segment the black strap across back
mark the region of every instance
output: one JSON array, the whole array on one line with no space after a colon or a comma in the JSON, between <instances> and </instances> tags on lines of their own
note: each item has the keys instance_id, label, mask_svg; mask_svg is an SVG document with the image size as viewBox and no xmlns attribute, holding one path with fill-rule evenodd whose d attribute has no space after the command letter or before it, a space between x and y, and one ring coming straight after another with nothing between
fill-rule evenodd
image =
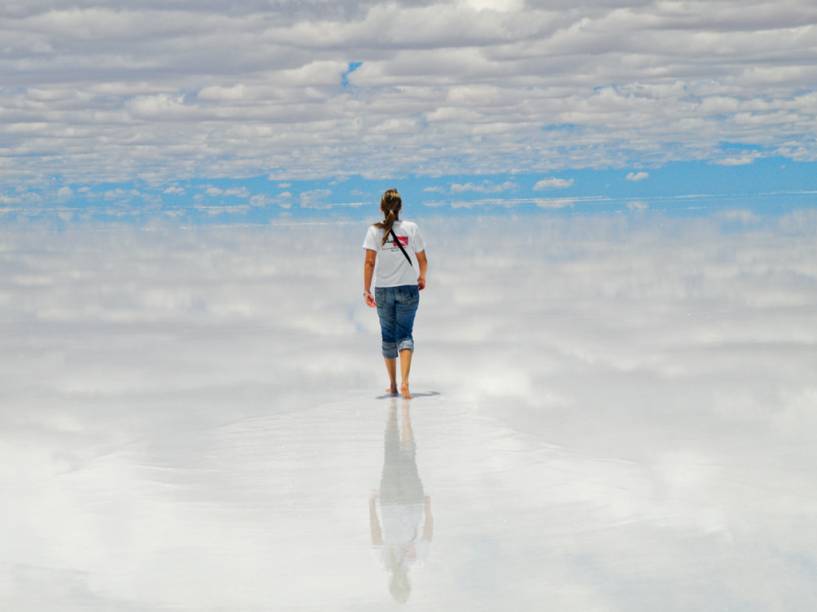
<instances>
[{"instance_id":1,"label":"black strap across back","mask_svg":"<svg viewBox=\"0 0 817 612\"><path fill-rule=\"evenodd\" d=\"M413 264L410 257L404 248L399 240L393 229L390 230L390 231L394 241L400 249L405 257L409 264L413 267Z\"/></svg>"}]
</instances>

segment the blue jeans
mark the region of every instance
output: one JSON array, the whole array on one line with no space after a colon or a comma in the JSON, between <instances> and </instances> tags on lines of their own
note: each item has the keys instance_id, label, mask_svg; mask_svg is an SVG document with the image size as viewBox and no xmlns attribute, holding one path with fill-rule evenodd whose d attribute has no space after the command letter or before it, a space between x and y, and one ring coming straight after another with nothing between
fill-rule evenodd
<instances>
[{"instance_id":1,"label":"blue jeans","mask_svg":"<svg viewBox=\"0 0 817 612\"><path fill-rule=\"evenodd\" d=\"M381 327L382 349L383 356L387 358L396 358L399 351L404 349L413 350L414 346L412 334L415 315L419 304L419 290L417 285L404 285L395 287L375 287L375 299Z\"/></svg>"}]
</instances>

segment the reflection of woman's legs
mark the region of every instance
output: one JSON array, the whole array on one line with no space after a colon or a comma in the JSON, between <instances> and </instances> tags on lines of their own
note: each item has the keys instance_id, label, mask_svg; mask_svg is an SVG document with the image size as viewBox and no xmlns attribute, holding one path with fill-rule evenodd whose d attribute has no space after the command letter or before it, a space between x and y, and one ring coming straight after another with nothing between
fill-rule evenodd
<instances>
[{"instance_id":1,"label":"reflection of woman's legs","mask_svg":"<svg viewBox=\"0 0 817 612\"><path fill-rule=\"evenodd\" d=\"M407 447L414 447L414 440L410 412L410 403L402 400L401 405L401 409L402 417L401 422L400 441L402 446Z\"/></svg>"},{"instance_id":2,"label":"reflection of woman's legs","mask_svg":"<svg viewBox=\"0 0 817 612\"><path fill-rule=\"evenodd\" d=\"M403 407L402 416L404 435L402 441L400 435L396 405L391 403L384 438L384 462L380 488L380 496L381 504L422 504L424 497L423 487L418 472L416 461L416 448L411 429L410 416L407 405Z\"/></svg>"}]
</instances>

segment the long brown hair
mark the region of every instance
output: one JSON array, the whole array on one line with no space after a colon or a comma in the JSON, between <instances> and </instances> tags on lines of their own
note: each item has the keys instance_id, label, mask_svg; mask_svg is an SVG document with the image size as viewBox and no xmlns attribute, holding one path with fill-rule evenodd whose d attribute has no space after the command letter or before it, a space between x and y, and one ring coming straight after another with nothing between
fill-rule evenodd
<instances>
[{"instance_id":1,"label":"long brown hair","mask_svg":"<svg viewBox=\"0 0 817 612\"><path fill-rule=\"evenodd\" d=\"M381 198L380 208L384 215L384 220L373 225L384 230L382 245L386 243L395 221L399 220L399 212L402 206L402 202L401 197L397 189L392 188L385 191Z\"/></svg>"}]
</instances>

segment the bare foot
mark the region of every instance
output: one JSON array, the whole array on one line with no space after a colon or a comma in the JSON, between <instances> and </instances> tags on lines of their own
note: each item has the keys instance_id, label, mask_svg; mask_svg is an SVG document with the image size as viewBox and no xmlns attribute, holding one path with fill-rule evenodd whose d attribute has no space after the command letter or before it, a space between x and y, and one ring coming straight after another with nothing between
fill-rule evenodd
<instances>
[{"instance_id":1,"label":"bare foot","mask_svg":"<svg viewBox=\"0 0 817 612\"><path fill-rule=\"evenodd\" d=\"M401 385L401 394L404 399L412 399L412 397L410 393L409 388L408 382L403 382Z\"/></svg>"},{"instance_id":2,"label":"bare foot","mask_svg":"<svg viewBox=\"0 0 817 612\"><path fill-rule=\"evenodd\" d=\"M392 395L397 395L398 391L396 383L392 383L390 387L386 388L386 392L391 394Z\"/></svg>"}]
</instances>

